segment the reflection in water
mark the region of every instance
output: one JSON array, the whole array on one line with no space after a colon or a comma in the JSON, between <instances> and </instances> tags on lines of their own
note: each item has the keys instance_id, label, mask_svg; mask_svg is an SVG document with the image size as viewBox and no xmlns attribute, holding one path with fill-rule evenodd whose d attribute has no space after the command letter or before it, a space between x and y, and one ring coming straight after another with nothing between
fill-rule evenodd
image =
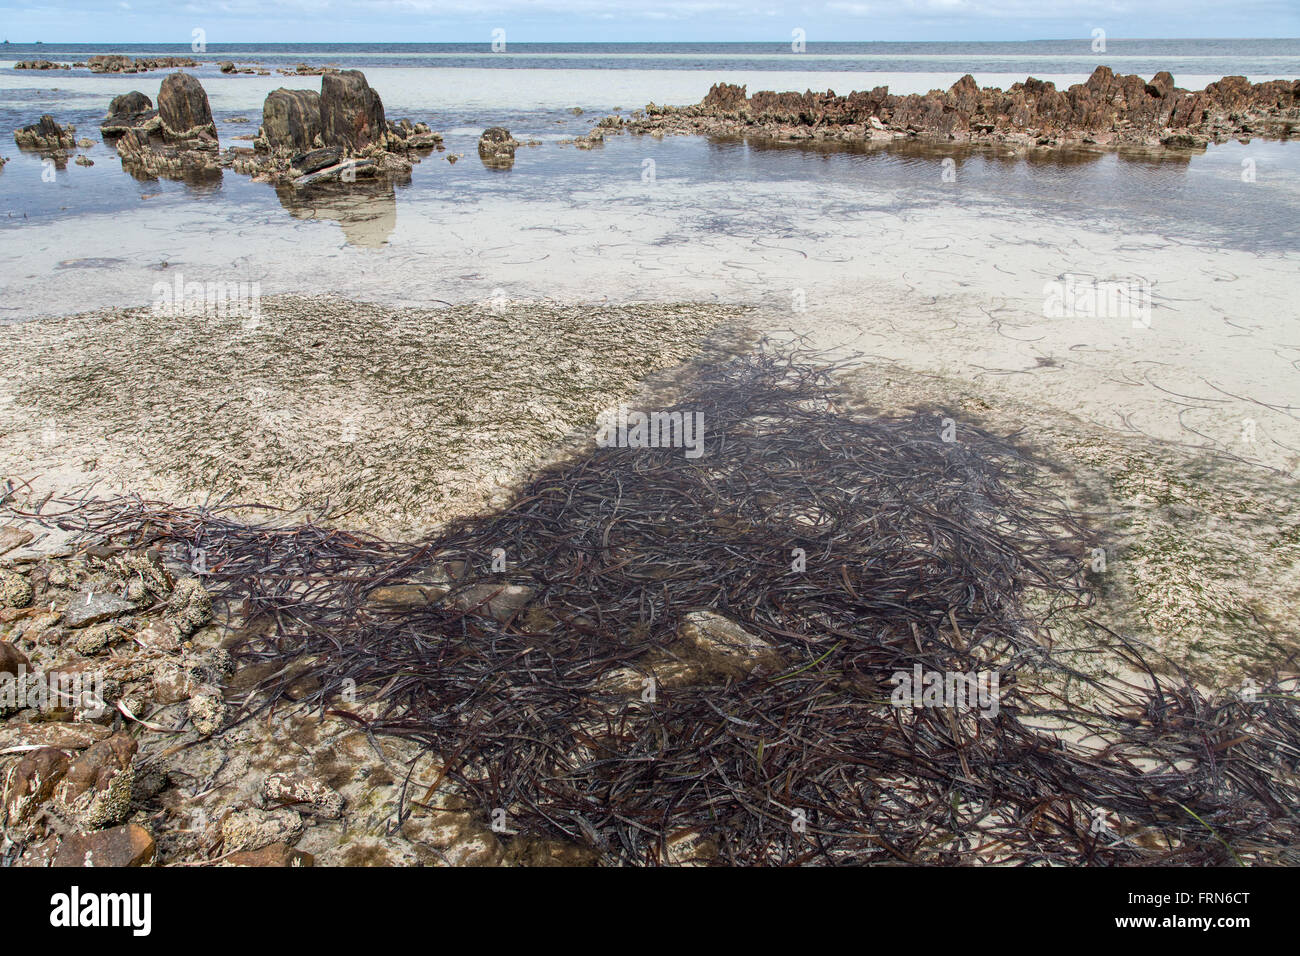
<instances>
[{"instance_id":1,"label":"reflection in water","mask_svg":"<svg viewBox=\"0 0 1300 956\"><path fill-rule=\"evenodd\" d=\"M381 178L346 184L326 184L306 189L295 189L289 185L275 189L281 204L297 220L331 220L340 223L348 244L368 248L380 248L386 244L396 227L396 196L392 181Z\"/></svg>"},{"instance_id":2,"label":"reflection in water","mask_svg":"<svg viewBox=\"0 0 1300 956\"><path fill-rule=\"evenodd\" d=\"M176 169L149 169L134 163L123 162L120 167L139 183L156 184L162 179L182 183L189 187L189 191L198 196L212 195L220 192L223 184L223 169L217 168L186 166Z\"/></svg>"}]
</instances>

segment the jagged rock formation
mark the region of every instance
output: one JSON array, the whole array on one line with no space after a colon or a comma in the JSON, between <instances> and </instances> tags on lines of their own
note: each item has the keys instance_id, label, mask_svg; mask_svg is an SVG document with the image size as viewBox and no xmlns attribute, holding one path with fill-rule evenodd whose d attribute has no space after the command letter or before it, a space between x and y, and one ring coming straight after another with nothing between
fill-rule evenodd
<instances>
[{"instance_id":1,"label":"jagged rock formation","mask_svg":"<svg viewBox=\"0 0 1300 956\"><path fill-rule=\"evenodd\" d=\"M133 58L117 54L99 54L89 58L85 65L92 73L131 73L144 72L154 69L170 69L182 67L196 67L200 64L191 58L179 57L157 57Z\"/></svg>"},{"instance_id":2,"label":"jagged rock formation","mask_svg":"<svg viewBox=\"0 0 1300 956\"><path fill-rule=\"evenodd\" d=\"M980 88L968 74L946 91L897 96L883 86L842 96L833 93L758 92L750 96L742 86L717 83L699 105L679 108L651 105L621 127L640 133L716 133L760 135L789 140L890 140L908 136L950 142L1048 146L1071 145L1200 146L1212 141L1254 136L1288 138L1300 127L1300 81L1276 80L1254 84L1239 76L1227 76L1198 92L1178 88L1169 72L1157 73L1149 82L1138 75L1116 75L1109 67L1099 66L1087 81L1060 92L1052 82L1030 78L1007 89Z\"/></svg>"},{"instance_id":3,"label":"jagged rock formation","mask_svg":"<svg viewBox=\"0 0 1300 956\"><path fill-rule=\"evenodd\" d=\"M38 122L15 130L14 135L16 144L20 147L50 152L72 149L76 144L75 127L71 125L60 127L50 114L43 114Z\"/></svg>"},{"instance_id":4,"label":"jagged rock formation","mask_svg":"<svg viewBox=\"0 0 1300 956\"><path fill-rule=\"evenodd\" d=\"M382 174L409 175L413 163L409 153L442 147L442 137L423 123L387 121L381 99L358 70L324 73L321 91L278 89L268 95L263 108L263 121L252 150L232 148L222 155L233 169L269 182L286 183L299 187L331 182L352 182L360 178L372 178Z\"/></svg>"}]
</instances>

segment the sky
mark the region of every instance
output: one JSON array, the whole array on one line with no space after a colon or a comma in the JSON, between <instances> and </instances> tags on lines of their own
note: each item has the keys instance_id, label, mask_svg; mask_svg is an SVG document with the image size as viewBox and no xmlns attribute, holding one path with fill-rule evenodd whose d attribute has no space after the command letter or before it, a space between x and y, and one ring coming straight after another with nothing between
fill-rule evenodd
<instances>
[{"instance_id":1,"label":"sky","mask_svg":"<svg viewBox=\"0 0 1300 956\"><path fill-rule=\"evenodd\" d=\"M262 42L491 42L494 30L504 30L508 42L790 41L793 29L804 29L808 41L1087 39L1099 27L1111 38L1300 37L1300 0L877 0L822 0L815 2L732 0L271 0L229 0L208 3L171 0L0 0L0 38L16 42L112 43L119 42L189 43L195 29L204 30L208 44Z\"/></svg>"}]
</instances>

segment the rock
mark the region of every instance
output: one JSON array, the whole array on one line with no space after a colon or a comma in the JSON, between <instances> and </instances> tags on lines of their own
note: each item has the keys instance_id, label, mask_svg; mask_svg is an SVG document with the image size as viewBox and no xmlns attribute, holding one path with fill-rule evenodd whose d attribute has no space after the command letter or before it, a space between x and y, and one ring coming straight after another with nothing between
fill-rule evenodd
<instances>
[{"instance_id":1,"label":"rock","mask_svg":"<svg viewBox=\"0 0 1300 956\"><path fill-rule=\"evenodd\" d=\"M63 624L70 628L82 628L116 618L135 610L135 605L131 602L111 594L90 592L75 594L64 611Z\"/></svg>"},{"instance_id":2,"label":"rock","mask_svg":"<svg viewBox=\"0 0 1300 956\"><path fill-rule=\"evenodd\" d=\"M171 652L179 649L182 638L179 629L173 624L164 620L154 619L148 622L133 635L135 640L148 649Z\"/></svg>"},{"instance_id":3,"label":"rock","mask_svg":"<svg viewBox=\"0 0 1300 956\"><path fill-rule=\"evenodd\" d=\"M118 72L133 71L133 63L131 58L122 55L108 54L98 54L90 57L87 61L87 68L93 73Z\"/></svg>"},{"instance_id":4,"label":"rock","mask_svg":"<svg viewBox=\"0 0 1300 956\"><path fill-rule=\"evenodd\" d=\"M73 723L45 720L30 723L11 720L0 725L0 750L16 747L31 746L56 748L62 750L83 750L98 742L111 736L111 730L101 725L83 722Z\"/></svg>"},{"instance_id":5,"label":"rock","mask_svg":"<svg viewBox=\"0 0 1300 956\"><path fill-rule=\"evenodd\" d=\"M322 106L321 95L311 90L293 90L281 88L269 93L263 104L262 134L268 147L273 149L282 148L300 152L311 150L317 137L322 134Z\"/></svg>"},{"instance_id":6,"label":"rock","mask_svg":"<svg viewBox=\"0 0 1300 956\"><path fill-rule=\"evenodd\" d=\"M55 792L54 804L60 816L75 822L81 829L90 830L119 822L128 812L134 773L134 758L138 747L135 741L126 731L120 731L111 737L94 744L72 762Z\"/></svg>"},{"instance_id":7,"label":"rock","mask_svg":"<svg viewBox=\"0 0 1300 956\"><path fill-rule=\"evenodd\" d=\"M500 127L492 127L484 130L478 142L478 152L485 165L505 168L513 164L518 143L507 129Z\"/></svg>"},{"instance_id":8,"label":"rock","mask_svg":"<svg viewBox=\"0 0 1300 956\"><path fill-rule=\"evenodd\" d=\"M601 686L610 693L640 693L647 678L652 678L658 688L671 688L778 673L787 665L773 646L731 619L712 611L698 611L686 614L679 624L676 640L664 649L649 652L633 666L622 667L601 677Z\"/></svg>"},{"instance_id":9,"label":"rock","mask_svg":"<svg viewBox=\"0 0 1300 956\"><path fill-rule=\"evenodd\" d=\"M298 811L307 813L319 818L336 819L342 815L345 803L344 798L318 779L302 774L272 773L266 778L262 792L263 799L269 807L289 806Z\"/></svg>"},{"instance_id":10,"label":"rock","mask_svg":"<svg viewBox=\"0 0 1300 956\"><path fill-rule=\"evenodd\" d=\"M226 714L226 707L220 690L212 685L201 685L189 699L188 713L196 733L204 737L210 736L220 729Z\"/></svg>"},{"instance_id":11,"label":"rock","mask_svg":"<svg viewBox=\"0 0 1300 956\"><path fill-rule=\"evenodd\" d=\"M236 65L231 61L221 61L218 65L221 73L226 74L232 74L236 73Z\"/></svg>"},{"instance_id":12,"label":"rock","mask_svg":"<svg viewBox=\"0 0 1300 956\"><path fill-rule=\"evenodd\" d=\"M348 70L323 76L320 100L320 116L323 142L325 146L336 146L348 153L356 152L377 142L385 131L385 120L383 106L379 96L369 86L364 75L358 70Z\"/></svg>"},{"instance_id":13,"label":"rock","mask_svg":"<svg viewBox=\"0 0 1300 956\"><path fill-rule=\"evenodd\" d=\"M225 852L263 849L272 844L292 845L301 837L306 828L306 823L298 813L288 808L269 811L253 808L231 812L222 822L222 833Z\"/></svg>"},{"instance_id":14,"label":"rock","mask_svg":"<svg viewBox=\"0 0 1300 956\"><path fill-rule=\"evenodd\" d=\"M122 641L127 635L127 629L115 621L86 628L76 635L75 647L78 652L87 656L93 656Z\"/></svg>"},{"instance_id":15,"label":"rock","mask_svg":"<svg viewBox=\"0 0 1300 956\"><path fill-rule=\"evenodd\" d=\"M45 59L21 61L14 64L14 70L47 70L60 69L67 70L72 68L69 64L60 64Z\"/></svg>"},{"instance_id":16,"label":"rock","mask_svg":"<svg viewBox=\"0 0 1300 956\"><path fill-rule=\"evenodd\" d=\"M27 658L19 649L9 642L0 640L0 674L8 674L16 677L30 671L30 663Z\"/></svg>"},{"instance_id":17,"label":"rock","mask_svg":"<svg viewBox=\"0 0 1300 956\"><path fill-rule=\"evenodd\" d=\"M481 583L472 586L455 596L454 605L459 609L468 611L472 609L479 613L486 612L499 621L507 621L526 606L536 592L535 588L529 586L488 583Z\"/></svg>"},{"instance_id":18,"label":"rock","mask_svg":"<svg viewBox=\"0 0 1300 956\"><path fill-rule=\"evenodd\" d=\"M32 603L34 593L31 583L22 574L9 568L0 568L0 606L15 607L26 607Z\"/></svg>"},{"instance_id":19,"label":"rock","mask_svg":"<svg viewBox=\"0 0 1300 956\"><path fill-rule=\"evenodd\" d=\"M296 188L330 182L343 182L354 181L359 178L372 178L380 172L379 167L374 161L367 159L348 159L339 163L293 179L292 183Z\"/></svg>"},{"instance_id":20,"label":"rock","mask_svg":"<svg viewBox=\"0 0 1300 956\"><path fill-rule=\"evenodd\" d=\"M237 852L226 858L221 865L226 866L251 867L310 867L314 865L314 858L312 854L296 850L282 843L250 851Z\"/></svg>"},{"instance_id":21,"label":"rock","mask_svg":"<svg viewBox=\"0 0 1300 956\"><path fill-rule=\"evenodd\" d=\"M182 637L188 637L212 620L212 606L211 597L196 578L190 577L177 581L168 603L168 620L173 623Z\"/></svg>"},{"instance_id":22,"label":"rock","mask_svg":"<svg viewBox=\"0 0 1300 956\"><path fill-rule=\"evenodd\" d=\"M200 82L194 75L178 71L165 77L161 85L158 98L158 109L162 124L161 130L165 141L174 142L206 136L216 140L217 134L207 95Z\"/></svg>"},{"instance_id":23,"label":"rock","mask_svg":"<svg viewBox=\"0 0 1300 956\"><path fill-rule=\"evenodd\" d=\"M712 611L697 611L684 615L678 630L679 641L673 645L674 650L682 651L708 672L739 678L744 678L755 672L776 673L785 667L784 661L772 645L727 617Z\"/></svg>"},{"instance_id":24,"label":"rock","mask_svg":"<svg viewBox=\"0 0 1300 956\"><path fill-rule=\"evenodd\" d=\"M25 655L12 644L6 641L0 640L0 674L8 674L16 677L30 671L30 663Z\"/></svg>"},{"instance_id":25,"label":"rock","mask_svg":"<svg viewBox=\"0 0 1300 956\"><path fill-rule=\"evenodd\" d=\"M115 96L111 101L106 118L129 113L137 113L153 109L153 104L148 96L137 90Z\"/></svg>"},{"instance_id":26,"label":"rock","mask_svg":"<svg viewBox=\"0 0 1300 956\"><path fill-rule=\"evenodd\" d=\"M0 799L0 821L6 828L13 827L31 818L37 807L51 797L57 784L66 776L70 763L68 757L60 750L50 747L43 747L26 754L15 764L10 767L4 781L2 801Z\"/></svg>"},{"instance_id":27,"label":"rock","mask_svg":"<svg viewBox=\"0 0 1300 956\"><path fill-rule=\"evenodd\" d=\"M342 157L340 148L330 147L312 150L295 156L290 160L290 173L295 176L300 176L316 172L339 163Z\"/></svg>"},{"instance_id":28,"label":"rock","mask_svg":"<svg viewBox=\"0 0 1300 956\"><path fill-rule=\"evenodd\" d=\"M121 136L131 130L140 130L147 135L161 130L162 121L157 110L153 109L152 101L144 94L137 91L132 91L114 97L111 101L107 115L100 125L101 136L110 137Z\"/></svg>"},{"instance_id":29,"label":"rock","mask_svg":"<svg viewBox=\"0 0 1300 956\"><path fill-rule=\"evenodd\" d=\"M8 526L0 527L0 554L6 553L28 543L34 536L33 532L17 526ZM0 604L5 603L0 600Z\"/></svg>"},{"instance_id":30,"label":"rock","mask_svg":"<svg viewBox=\"0 0 1300 956\"><path fill-rule=\"evenodd\" d=\"M65 838L55 856L51 865L55 867L139 867L152 866L156 858L156 843L151 833L139 824L132 823L93 832L74 834Z\"/></svg>"},{"instance_id":31,"label":"rock","mask_svg":"<svg viewBox=\"0 0 1300 956\"><path fill-rule=\"evenodd\" d=\"M50 114L44 114L37 123L20 128L13 133L17 146L34 149L51 151L76 147L75 127L71 125L60 127Z\"/></svg>"}]
</instances>

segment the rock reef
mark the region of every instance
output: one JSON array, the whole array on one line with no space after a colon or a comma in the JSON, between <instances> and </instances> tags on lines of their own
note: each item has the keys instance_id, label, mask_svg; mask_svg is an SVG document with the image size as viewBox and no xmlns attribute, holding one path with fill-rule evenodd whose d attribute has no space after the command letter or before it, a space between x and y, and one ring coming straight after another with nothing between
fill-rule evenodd
<instances>
[{"instance_id":1,"label":"rock reef","mask_svg":"<svg viewBox=\"0 0 1300 956\"><path fill-rule=\"evenodd\" d=\"M898 96L884 86L840 96L831 91L798 93L762 91L749 95L744 86L716 83L700 104L683 107L649 105L630 119L607 117L601 125L656 135L686 133L759 136L790 141L888 141L906 137L958 143L1006 144L1020 147L1068 145L1197 147L1234 138L1290 138L1300 125L1300 81L1276 80L1253 84L1242 76L1227 76L1197 92L1179 88L1169 72L1160 72L1148 81L1137 75L1119 75L1100 65L1086 82L1059 91L1052 82L1029 78L1006 89L980 88L972 76L964 76L946 91Z\"/></svg>"}]
</instances>

